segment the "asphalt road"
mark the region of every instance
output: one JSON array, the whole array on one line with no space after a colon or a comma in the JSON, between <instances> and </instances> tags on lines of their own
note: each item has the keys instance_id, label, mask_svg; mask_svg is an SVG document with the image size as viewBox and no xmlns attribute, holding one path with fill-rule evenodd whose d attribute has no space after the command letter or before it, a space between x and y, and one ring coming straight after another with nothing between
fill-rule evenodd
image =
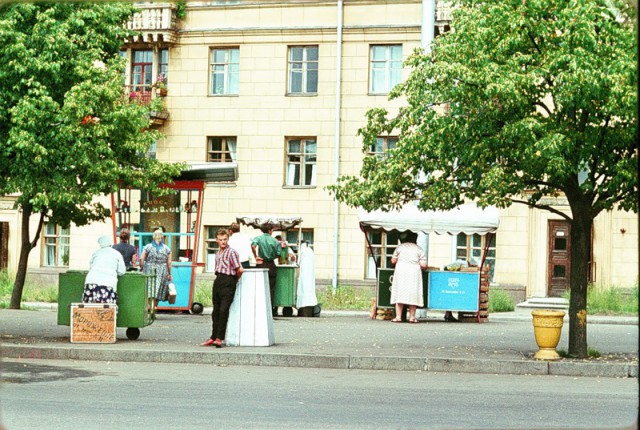
<instances>
[{"instance_id":1,"label":"asphalt road","mask_svg":"<svg viewBox=\"0 0 640 430\"><path fill-rule=\"evenodd\" d=\"M291 429L295 428L330 429L466 429L617 428L629 426L638 417L638 379L462 374L440 374L425 372L410 372L220 366L184 364L33 360L6 360L2 363L2 421L8 430L39 428L56 429L206 428L227 429Z\"/></svg>"}]
</instances>

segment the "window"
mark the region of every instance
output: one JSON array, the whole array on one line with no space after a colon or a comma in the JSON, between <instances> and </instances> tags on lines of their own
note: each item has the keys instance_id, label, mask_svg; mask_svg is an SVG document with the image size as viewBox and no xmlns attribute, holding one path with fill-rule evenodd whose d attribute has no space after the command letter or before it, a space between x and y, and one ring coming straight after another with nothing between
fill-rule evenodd
<instances>
[{"instance_id":1,"label":"window","mask_svg":"<svg viewBox=\"0 0 640 430\"><path fill-rule=\"evenodd\" d=\"M289 230L284 232L284 238L285 240L297 255L299 251L298 247L299 229ZM302 229L302 235L301 242L306 241L308 242L310 247L313 248L314 242L314 233L313 229Z\"/></svg>"},{"instance_id":2,"label":"window","mask_svg":"<svg viewBox=\"0 0 640 430\"><path fill-rule=\"evenodd\" d=\"M162 77L164 79L165 85L168 85L168 49L160 49L158 55L158 77Z\"/></svg>"},{"instance_id":3,"label":"window","mask_svg":"<svg viewBox=\"0 0 640 430\"><path fill-rule=\"evenodd\" d=\"M215 48L211 50L211 85L210 94L217 95L237 95L239 92L239 48Z\"/></svg>"},{"instance_id":4,"label":"window","mask_svg":"<svg viewBox=\"0 0 640 430\"><path fill-rule=\"evenodd\" d=\"M216 241L216 236L219 229L223 229L227 230L229 226L214 225L216 226L205 226L206 235L205 238L206 272L215 272L215 253L218 253L219 247Z\"/></svg>"},{"instance_id":5,"label":"window","mask_svg":"<svg viewBox=\"0 0 640 430\"><path fill-rule=\"evenodd\" d=\"M389 93L391 89L401 81L402 63L402 45L372 45L370 51L370 93L377 94L385 94Z\"/></svg>"},{"instance_id":6,"label":"window","mask_svg":"<svg viewBox=\"0 0 640 430\"><path fill-rule=\"evenodd\" d=\"M236 161L236 137L214 137L210 136L208 139L207 162L229 162Z\"/></svg>"},{"instance_id":7,"label":"window","mask_svg":"<svg viewBox=\"0 0 640 430\"><path fill-rule=\"evenodd\" d=\"M313 94L317 93L318 77L318 46L296 46L294 47L289 47L288 74L289 81L288 84L288 94Z\"/></svg>"},{"instance_id":8,"label":"window","mask_svg":"<svg viewBox=\"0 0 640 430\"><path fill-rule=\"evenodd\" d=\"M391 262L391 258L396 248L399 244L399 240L398 233L394 232L368 231L367 235L373 254L372 256L369 249L369 245L365 243L367 259L366 266L366 278L371 279L376 279L376 262L379 268L392 268Z\"/></svg>"},{"instance_id":9,"label":"window","mask_svg":"<svg viewBox=\"0 0 640 430\"><path fill-rule=\"evenodd\" d=\"M131 80L132 86L132 91L139 92L147 92L151 91L152 79L153 51L149 50L145 50L143 51L133 51Z\"/></svg>"},{"instance_id":10,"label":"window","mask_svg":"<svg viewBox=\"0 0 640 430\"><path fill-rule=\"evenodd\" d=\"M397 143L398 139L397 137L377 137L375 144L370 147L369 155L374 155L381 159L386 158L388 150L395 148Z\"/></svg>"},{"instance_id":11,"label":"window","mask_svg":"<svg viewBox=\"0 0 640 430\"><path fill-rule=\"evenodd\" d=\"M315 186L316 180L316 158L317 144L315 138L289 138L287 141L287 153L286 186Z\"/></svg>"},{"instance_id":12,"label":"window","mask_svg":"<svg viewBox=\"0 0 640 430\"><path fill-rule=\"evenodd\" d=\"M456 259L465 260L472 260L479 265L482 260L482 255L486 242L487 235L472 234L474 235L458 234L457 236L456 251ZM493 282L495 269L496 243L496 234L491 234L491 241L487 250L487 255L484 263L490 265L490 278Z\"/></svg>"},{"instance_id":13,"label":"window","mask_svg":"<svg viewBox=\"0 0 640 430\"><path fill-rule=\"evenodd\" d=\"M48 267L67 267L69 264L69 247L70 237L69 228L63 228L55 224L47 223L44 228L43 243L43 252L42 265Z\"/></svg>"}]
</instances>

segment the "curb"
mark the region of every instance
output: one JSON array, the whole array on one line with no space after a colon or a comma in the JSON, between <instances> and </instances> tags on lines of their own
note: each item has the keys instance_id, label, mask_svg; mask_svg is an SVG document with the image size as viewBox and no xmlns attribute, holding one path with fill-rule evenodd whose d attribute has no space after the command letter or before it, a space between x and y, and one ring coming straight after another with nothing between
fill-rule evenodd
<instances>
[{"instance_id":1,"label":"curb","mask_svg":"<svg viewBox=\"0 0 640 430\"><path fill-rule=\"evenodd\" d=\"M574 362L551 362L531 360L484 360L451 358L399 357L339 355L286 354L272 353L250 353L230 351L150 351L128 349L120 350L97 348L76 348L49 346L28 346L3 344L0 351L0 356L4 358L19 359L87 360L96 361L143 362L160 362L167 363L251 366L290 367L370 370L421 371L448 373L463 373L574 376L623 378L638 377L638 363L596 363Z\"/></svg>"}]
</instances>

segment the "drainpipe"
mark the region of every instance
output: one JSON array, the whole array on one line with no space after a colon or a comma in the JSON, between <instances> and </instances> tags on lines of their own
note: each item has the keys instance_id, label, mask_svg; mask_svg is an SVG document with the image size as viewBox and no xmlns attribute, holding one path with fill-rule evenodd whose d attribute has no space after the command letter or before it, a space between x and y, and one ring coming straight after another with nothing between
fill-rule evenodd
<instances>
[{"instance_id":1,"label":"drainpipe","mask_svg":"<svg viewBox=\"0 0 640 430\"><path fill-rule=\"evenodd\" d=\"M421 45L427 54L431 51L431 43L434 37L435 21L435 6L436 0L422 0L422 14L421 37Z\"/></svg>"},{"instance_id":2,"label":"drainpipe","mask_svg":"<svg viewBox=\"0 0 640 430\"><path fill-rule=\"evenodd\" d=\"M342 45L343 21L343 0L338 0L337 5L336 54L336 73L335 92L336 96L335 101L335 141L334 164L334 178L336 183L340 173L340 145L341 135L340 131L341 121L341 67ZM332 289L335 294L337 288L338 276L339 229L339 204L338 200L334 198L334 210L333 259Z\"/></svg>"}]
</instances>

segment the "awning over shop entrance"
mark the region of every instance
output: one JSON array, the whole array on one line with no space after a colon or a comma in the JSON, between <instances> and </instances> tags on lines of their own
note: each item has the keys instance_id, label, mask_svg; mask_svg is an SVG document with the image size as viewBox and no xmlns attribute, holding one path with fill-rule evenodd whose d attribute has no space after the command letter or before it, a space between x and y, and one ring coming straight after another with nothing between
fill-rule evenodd
<instances>
[{"instance_id":1,"label":"awning over shop entrance","mask_svg":"<svg viewBox=\"0 0 640 430\"><path fill-rule=\"evenodd\" d=\"M204 164L190 164L187 169L182 171L180 175L176 180L199 180L207 182L233 182L237 180L238 176L237 163L208 163Z\"/></svg>"}]
</instances>

